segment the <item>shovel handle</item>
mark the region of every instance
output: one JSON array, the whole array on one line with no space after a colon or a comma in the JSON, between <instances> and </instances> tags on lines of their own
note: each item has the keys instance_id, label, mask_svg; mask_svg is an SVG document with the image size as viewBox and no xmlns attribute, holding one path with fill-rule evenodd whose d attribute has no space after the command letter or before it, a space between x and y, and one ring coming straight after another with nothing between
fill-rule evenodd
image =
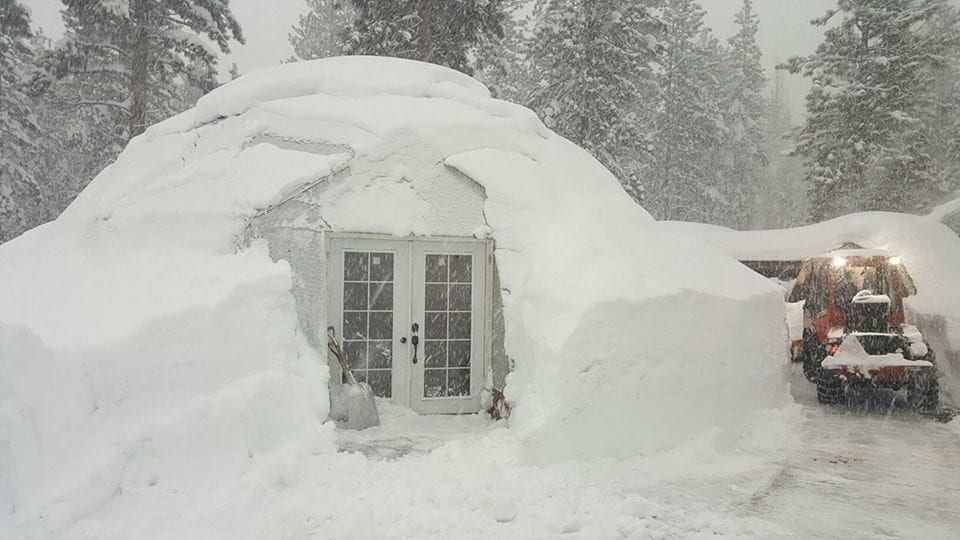
<instances>
[{"instance_id":1,"label":"shovel handle","mask_svg":"<svg viewBox=\"0 0 960 540\"><path fill-rule=\"evenodd\" d=\"M339 341L337 340L335 330L333 326L329 326L328 329L328 348L332 354L336 357L342 371L347 376L347 382L352 385L356 385L358 384L352 372L346 364Z\"/></svg>"}]
</instances>

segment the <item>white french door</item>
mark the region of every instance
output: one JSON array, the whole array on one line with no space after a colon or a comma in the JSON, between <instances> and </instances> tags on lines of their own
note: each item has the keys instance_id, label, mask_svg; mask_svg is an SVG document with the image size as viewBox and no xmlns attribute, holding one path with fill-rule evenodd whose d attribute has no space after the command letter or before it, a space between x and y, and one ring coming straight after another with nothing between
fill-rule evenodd
<instances>
[{"instance_id":1,"label":"white french door","mask_svg":"<svg viewBox=\"0 0 960 540\"><path fill-rule=\"evenodd\" d=\"M418 412L436 414L469 413L478 411L485 359L485 326L487 279L487 246L485 242L468 240L370 238L358 236L332 237L328 256L330 320L342 342L347 362L356 377L369 383L378 396L392 398Z\"/></svg>"}]
</instances>

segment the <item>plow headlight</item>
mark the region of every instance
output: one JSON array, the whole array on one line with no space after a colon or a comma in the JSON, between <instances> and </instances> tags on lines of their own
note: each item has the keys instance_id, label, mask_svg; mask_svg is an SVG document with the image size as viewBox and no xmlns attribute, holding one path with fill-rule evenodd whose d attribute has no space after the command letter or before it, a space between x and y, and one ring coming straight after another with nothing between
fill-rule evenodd
<instances>
[{"instance_id":1,"label":"plow headlight","mask_svg":"<svg viewBox=\"0 0 960 540\"><path fill-rule=\"evenodd\" d=\"M833 259L833 266L837 268L841 268L847 264L847 260L843 257L839 256L835 256Z\"/></svg>"},{"instance_id":2,"label":"plow headlight","mask_svg":"<svg viewBox=\"0 0 960 540\"><path fill-rule=\"evenodd\" d=\"M893 256L888 259L888 263L891 265L900 265L901 263L901 258L897 256Z\"/></svg>"}]
</instances>

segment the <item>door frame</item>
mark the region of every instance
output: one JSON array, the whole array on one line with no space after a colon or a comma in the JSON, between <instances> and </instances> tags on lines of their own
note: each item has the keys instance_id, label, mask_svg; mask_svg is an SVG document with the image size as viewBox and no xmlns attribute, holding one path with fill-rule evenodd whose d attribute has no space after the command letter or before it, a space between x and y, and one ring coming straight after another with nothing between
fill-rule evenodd
<instances>
[{"instance_id":1,"label":"door frame","mask_svg":"<svg viewBox=\"0 0 960 540\"><path fill-rule=\"evenodd\" d=\"M394 278L394 309L392 398L395 402L422 414L445 414L472 413L480 411L480 393L487 383L491 367L492 342L493 278L494 266L493 261L494 245L492 239L446 236L392 236L383 234L327 231L324 235L326 269L327 324L337 326L337 335L341 335L343 296L343 261L342 252L352 250L393 252L395 257ZM444 244L458 246L463 251L467 245L481 264L474 266L474 302L479 302L482 321L472 321L477 340L472 349L479 351L479 365L471 366L471 398L413 399L417 390L422 394L423 362L418 363L419 375L416 385L412 361L411 324L416 321L421 327L419 356L423 351L423 320L414 321L414 287L416 280L413 270L417 267L413 260L415 253L424 254ZM328 364L331 368L331 381L339 383L340 370L337 362L328 356Z\"/></svg>"}]
</instances>

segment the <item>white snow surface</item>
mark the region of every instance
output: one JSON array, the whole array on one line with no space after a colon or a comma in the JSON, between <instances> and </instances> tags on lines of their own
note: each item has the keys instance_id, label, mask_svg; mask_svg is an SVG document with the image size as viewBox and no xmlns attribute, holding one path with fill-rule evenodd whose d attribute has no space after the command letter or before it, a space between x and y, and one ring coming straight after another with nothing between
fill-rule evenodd
<instances>
[{"instance_id":1,"label":"white snow surface","mask_svg":"<svg viewBox=\"0 0 960 540\"><path fill-rule=\"evenodd\" d=\"M781 291L713 246L664 231L623 192L615 178L583 150L552 133L527 109L495 99L474 79L437 66L385 58L353 57L283 65L243 76L204 97L196 108L148 129L102 172L60 218L0 247L0 537L280 537L462 536L487 537L499 531L514 537L549 536L566 532L589 538L643 531L635 521L653 513L645 500L622 496L631 475L687 478L686 463L701 460L711 476L759 474L788 441L794 415L784 377L787 343ZM237 238L251 216L346 167L377 181L350 184L344 198L356 211L331 208L324 219L334 229L406 235L436 232L424 214L437 212L407 180L444 164L477 182L485 192L483 231L495 239L509 354L516 364L505 391L515 408L510 427L467 444L449 442L412 462L380 464L361 454L337 454L334 424L324 423L329 403L325 357L312 350L299 326L289 263L272 261L264 240L243 248ZM552 529L571 508L544 501L566 484L565 498L597 493L595 515ZM720 526L676 525L675 533L772 534L765 526L722 518ZM497 499L497 489L515 482L527 492L508 487L514 502ZM462 485L483 495L484 501L459 496ZM357 201L381 201L365 213ZM375 502L370 520L360 506ZM382 499L398 487L400 497Z\"/></svg>"}]
</instances>

